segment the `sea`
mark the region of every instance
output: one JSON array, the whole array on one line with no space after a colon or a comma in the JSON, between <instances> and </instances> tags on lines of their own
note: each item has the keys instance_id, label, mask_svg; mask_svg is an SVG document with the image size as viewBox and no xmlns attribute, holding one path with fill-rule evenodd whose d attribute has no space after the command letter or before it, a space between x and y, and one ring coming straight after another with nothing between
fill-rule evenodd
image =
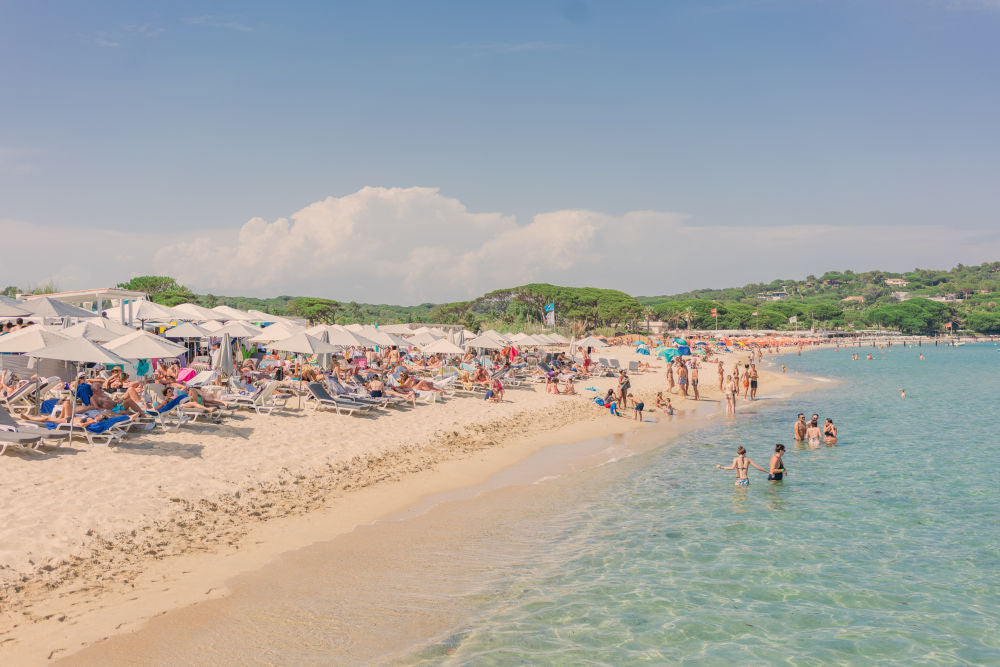
<instances>
[{"instance_id":1,"label":"sea","mask_svg":"<svg viewBox=\"0 0 1000 667\"><path fill-rule=\"evenodd\" d=\"M236 583L234 598L189 623L163 624L127 653L137 660L283 664L512 665L641 664L1000 664L1000 481L992 447L999 441L1000 354L994 343L947 346L845 347L765 358L765 363L814 379L815 389L793 394L767 394L756 403L740 402L735 419L721 418L671 439L635 448L622 438L588 450L587 465L564 466L481 490L304 550ZM786 479L776 483L752 468L750 488L734 487L735 472L716 470L716 464L729 465L739 444L764 468L777 442L786 444ZM811 448L791 440L796 413L832 418L841 432L837 445Z\"/></svg>"}]
</instances>

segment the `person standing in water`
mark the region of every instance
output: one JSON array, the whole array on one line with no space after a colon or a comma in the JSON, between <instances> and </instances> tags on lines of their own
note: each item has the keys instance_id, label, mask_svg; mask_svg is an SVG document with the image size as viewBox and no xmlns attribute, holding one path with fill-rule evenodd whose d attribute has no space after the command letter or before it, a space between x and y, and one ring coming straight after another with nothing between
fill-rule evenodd
<instances>
[{"instance_id":1,"label":"person standing in water","mask_svg":"<svg viewBox=\"0 0 1000 667\"><path fill-rule=\"evenodd\" d=\"M723 386L725 378L724 375L724 367L722 359L719 359L717 363L718 369L718 375L719 389L721 393L723 390Z\"/></svg>"},{"instance_id":2,"label":"person standing in water","mask_svg":"<svg viewBox=\"0 0 1000 667\"><path fill-rule=\"evenodd\" d=\"M801 441L805 439L806 431L808 427L805 421L805 417L803 413L799 413L797 420L794 425L794 440Z\"/></svg>"},{"instance_id":3,"label":"person standing in water","mask_svg":"<svg viewBox=\"0 0 1000 667\"><path fill-rule=\"evenodd\" d=\"M824 427L823 428L824 442L829 445L836 444L838 441L838 431L831 418L826 418Z\"/></svg>"},{"instance_id":4,"label":"person standing in water","mask_svg":"<svg viewBox=\"0 0 1000 667\"><path fill-rule=\"evenodd\" d=\"M762 472L769 472L756 464L746 456L746 449L742 446L737 447L737 455L730 466L724 467L719 464L715 467L722 470L737 470L737 478L735 482L735 486L740 487L748 487L750 484L747 473L750 466L755 468Z\"/></svg>"},{"instance_id":5,"label":"person standing in water","mask_svg":"<svg viewBox=\"0 0 1000 667\"><path fill-rule=\"evenodd\" d=\"M775 444L775 452L772 454L769 466L770 469L768 479L770 481L782 481L783 475L786 471L783 464L782 457L785 452L785 447L782 443Z\"/></svg>"},{"instance_id":6,"label":"person standing in water","mask_svg":"<svg viewBox=\"0 0 1000 667\"><path fill-rule=\"evenodd\" d=\"M822 439L822 432L818 425L818 418L814 418L810 423L806 431L806 438L810 447L818 448Z\"/></svg>"},{"instance_id":7,"label":"person standing in water","mask_svg":"<svg viewBox=\"0 0 1000 667\"><path fill-rule=\"evenodd\" d=\"M726 412L727 416L735 416L735 405L737 389L736 383L731 374L725 383L724 394L726 405Z\"/></svg>"},{"instance_id":8,"label":"person standing in water","mask_svg":"<svg viewBox=\"0 0 1000 667\"><path fill-rule=\"evenodd\" d=\"M758 372L755 365L751 363L749 371L750 399L751 401L755 401L758 388Z\"/></svg>"}]
</instances>

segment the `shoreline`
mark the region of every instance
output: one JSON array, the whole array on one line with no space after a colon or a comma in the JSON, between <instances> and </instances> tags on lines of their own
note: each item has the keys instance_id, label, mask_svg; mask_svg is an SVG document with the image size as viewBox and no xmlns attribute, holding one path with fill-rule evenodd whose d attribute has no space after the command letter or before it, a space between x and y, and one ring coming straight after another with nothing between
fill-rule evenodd
<instances>
[{"instance_id":1,"label":"shoreline","mask_svg":"<svg viewBox=\"0 0 1000 667\"><path fill-rule=\"evenodd\" d=\"M110 636L137 630L158 615L230 594L228 583L236 576L259 569L282 554L343 535L371 522L388 519L430 498L473 487L548 447L636 431L639 424L629 419L611 419L588 401L563 397L563 410L554 414L547 407L522 410L496 422L467 424L465 428L422 445L404 446L323 470L311 478L289 473L242 496L242 504L221 506L219 499L180 500L181 509L155 529L170 552L142 558L127 540L124 544L101 538L112 557L85 565L80 557L73 561L75 578L57 579L60 567L50 579L29 580L4 612L9 625L0 636L0 657L31 663L64 657ZM710 391L693 412L649 429L661 441L722 415ZM786 386L800 389L809 379L768 371L766 378L773 391ZM633 376L635 389L643 397L663 381L656 372ZM212 540L206 544L203 533L186 534L185 527L213 521ZM18 612L28 612L31 623L10 623Z\"/></svg>"}]
</instances>

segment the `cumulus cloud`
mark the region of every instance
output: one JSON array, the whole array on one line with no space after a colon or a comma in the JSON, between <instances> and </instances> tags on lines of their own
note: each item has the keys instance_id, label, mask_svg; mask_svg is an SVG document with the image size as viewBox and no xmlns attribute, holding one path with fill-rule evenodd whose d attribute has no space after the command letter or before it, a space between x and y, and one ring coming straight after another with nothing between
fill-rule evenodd
<instances>
[{"instance_id":1,"label":"cumulus cloud","mask_svg":"<svg viewBox=\"0 0 1000 667\"><path fill-rule=\"evenodd\" d=\"M767 225L755 226L705 224L686 214L660 211L632 211L617 216L583 209L542 212L523 222L503 213L470 211L464 203L433 188L395 188L365 187L353 193L314 202L286 217L270 220L254 217L238 227L214 229L164 246L162 235L37 225L0 219L0 238L11 239L14 247L39 249L5 257L5 268L16 284L40 283L52 278L64 289L112 285L131 276L147 273L170 275L199 292L247 296L310 295L337 299L405 304L467 299L495 289L533 282L616 288L635 295L673 293L706 287L720 287L841 270L947 268L959 262L970 264L1000 258L1000 232L904 226ZM93 262L92 248L113 253L114 261ZM160 248L150 260L148 248Z\"/></svg>"},{"instance_id":2,"label":"cumulus cloud","mask_svg":"<svg viewBox=\"0 0 1000 667\"><path fill-rule=\"evenodd\" d=\"M540 213L524 224L503 213L472 213L463 203L432 188L365 188L341 197L329 197L278 220L251 219L240 228L233 243L233 232L215 233L164 248L156 255L156 268L194 286L223 293L328 295L332 298L403 303L465 299L493 289L536 281L619 288L634 294L653 294L819 273L832 268L912 268L917 263L947 267L951 261L982 261L1000 254L1000 239L980 239L954 232L943 248L939 230L930 228L826 226L712 226L696 224L689 216L675 212L635 211L616 216L585 210L565 210Z\"/></svg>"}]
</instances>

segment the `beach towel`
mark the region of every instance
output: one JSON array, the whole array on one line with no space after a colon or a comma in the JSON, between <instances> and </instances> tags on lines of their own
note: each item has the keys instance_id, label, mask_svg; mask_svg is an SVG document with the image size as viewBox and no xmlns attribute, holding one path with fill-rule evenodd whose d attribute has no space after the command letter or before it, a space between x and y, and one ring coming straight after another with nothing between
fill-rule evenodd
<instances>
[{"instance_id":1,"label":"beach towel","mask_svg":"<svg viewBox=\"0 0 1000 667\"><path fill-rule=\"evenodd\" d=\"M163 413L171 410L175 407L182 401L187 398L188 398L186 394L181 393L176 396L157 410L152 411L154 412Z\"/></svg>"},{"instance_id":2,"label":"beach towel","mask_svg":"<svg viewBox=\"0 0 1000 667\"><path fill-rule=\"evenodd\" d=\"M179 370L178 375L177 381L183 383L187 383L197 375L197 371L193 369L189 368L183 368Z\"/></svg>"},{"instance_id":3,"label":"beach towel","mask_svg":"<svg viewBox=\"0 0 1000 667\"><path fill-rule=\"evenodd\" d=\"M52 415L52 408L56 407L59 403L59 398L50 398L43 401L41 405L38 409L38 414L45 415Z\"/></svg>"},{"instance_id":4,"label":"beach towel","mask_svg":"<svg viewBox=\"0 0 1000 667\"><path fill-rule=\"evenodd\" d=\"M79 384L76 389L76 396L85 406L89 406L91 404L91 400L93 393L92 387L86 383Z\"/></svg>"}]
</instances>

